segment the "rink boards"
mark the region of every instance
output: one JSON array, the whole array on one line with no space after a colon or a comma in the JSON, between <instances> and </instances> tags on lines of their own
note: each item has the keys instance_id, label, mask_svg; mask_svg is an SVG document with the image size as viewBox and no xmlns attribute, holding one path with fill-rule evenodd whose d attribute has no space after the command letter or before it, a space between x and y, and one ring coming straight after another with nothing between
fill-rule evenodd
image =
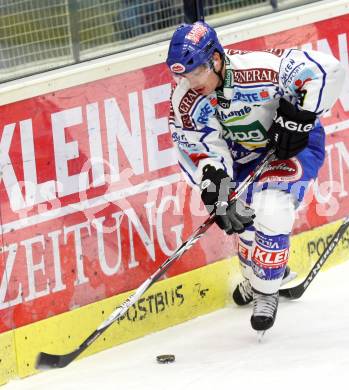
<instances>
[{"instance_id":1,"label":"rink boards","mask_svg":"<svg viewBox=\"0 0 349 390\"><path fill-rule=\"evenodd\" d=\"M130 308L126 316L116 322L82 354L80 358L180 323L221 308L231 302L231 288L240 280L237 256L211 264L159 282L150 288L136 305ZM0 335L0 360L5 364L1 366L0 377L3 382L14 376L24 377L36 373L34 365L37 355L40 351L65 354L73 350L108 317L111 312L129 296L131 292L127 292L42 321L37 322ZM295 283L299 283L306 274L322 252L341 222L340 220L307 232L300 233L292 238L292 250L289 264L293 270L298 272L298 278ZM325 270L348 260L349 242L349 232L348 230L323 268ZM239 309L233 305L231 309L231 320L234 321L234 311ZM302 299L306 301L306 292Z\"/></svg>"},{"instance_id":2,"label":"rink boards","mask_svg":"<svg viewBox=\"0 0 349 390\"><path fill-rule=\"evenodd\" d=\"M41 350L56 353L65 353L73 349L110 314L114 307L124 300L132 289L137 288L206 217L198 194L185 184L178 167L167 125L168 106L171 78L164 63L168 42L158 45L89 62L2 85L0 97L1 172L0 189L1 243L0 284L0 383L14 376L22 377L34 373L35 356ZM168 271L166 278L151 289L120 323L113 325L85 354L90 354L222 307L229 301L229 288L238 276L237 262L230 257L236 250L234 241L213 228ZM323 249L341 218L347 215L349 208L349 87L347 78L343 92L330 114L323 119L327 134L327 159L298 214L293 237L291 264L303 277ZM337 0L317 5L316 9L309 6L217 29L223 44L233 49L252 50L256 49L299 47L332 53L348 68L348 6L346 1ZM329 265L348 259L348 234L337 253L332 256Z\"/></svg>"}]
</instances>

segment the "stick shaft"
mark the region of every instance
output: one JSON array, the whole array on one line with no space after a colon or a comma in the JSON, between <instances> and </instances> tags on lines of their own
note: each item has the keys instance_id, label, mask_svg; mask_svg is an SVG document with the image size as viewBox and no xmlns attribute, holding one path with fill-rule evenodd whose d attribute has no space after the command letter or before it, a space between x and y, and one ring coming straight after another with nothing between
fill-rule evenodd
<instances>
[{"instance_id":1,"label":"stick shaft","mask_svg":"<svg viewBox=\"0 0 349 390\"><path fill-rule=\"evenodd\" d=\"M291 299L296 299L300 298L311 283L320 270L332 253L338 244L345 233L349 226L349 216L343 220L343 221L322 253L311 269L306 277L303 282L296 286L280 290L279 292L281 296L287 297Z\"/></svg>"},{"instance_id":2,"label":"stick shaft","mask_svg":"<svg viewBox=\"0 0 349 390\"><path fill-rule=\"evenodd\" d=\"M178 249L147 279L119 306L114 310L106 320L81 343L79 347L72 352L65 355L55 355L42 352L38 356L36 368L52 368L65 367L85 350L89 346L113 323L125 314L131 306L135 304L140 298L150 287L154 283L169 269L172 264L176 261L190 248L198 241L214 222L216 217L213 211L201 226L200 225L186 241L182 243ZM255 169L241 183L229 198L229 203L233 202L240 197L250 184L252 184L274 157L274 150L269 150Z\"/></svg>"}]
</instances>

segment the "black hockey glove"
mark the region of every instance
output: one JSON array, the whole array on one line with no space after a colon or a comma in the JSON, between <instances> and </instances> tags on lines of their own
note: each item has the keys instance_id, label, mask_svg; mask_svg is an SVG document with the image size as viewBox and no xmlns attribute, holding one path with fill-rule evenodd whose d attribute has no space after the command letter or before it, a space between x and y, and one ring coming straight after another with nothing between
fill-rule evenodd
<instances>
[{"instance_id":1,"label":"black hockey glove","mask_svg":"<svg viewBox=\"0 0 349 390\"><path fill-rule=\"evenodd\" d=\"M241 233L245 230L245 228L253 224L254 210L246 206L242 201L238 199L232 204L228 204L228 197L230 193L235 187L235 183L231 181L231 178L225 173L223 169L217 169L210 165L206 165L203 169L203 174L201 186L201 197L207 209L211 213L213 209L216 214L216 222L220 228L228 234Z\"/></svg>"},{"instance_id":2,"label":"black hockey glove","mask_svg":"<svg viewBox=\"0 0 349 390\"><path fill-rule=\"evenodd\" d=\"M315 114L309 111L298 111L296 107L281 97L279 108L278 108L274 117L273 122L268 132L268 136L271 142L272 146L274 146L276 150L276 155L278 159L288 159L296 155L304 149L308 145L309 133L312 129L316 118Z\"/></svg>"}]
</instances>

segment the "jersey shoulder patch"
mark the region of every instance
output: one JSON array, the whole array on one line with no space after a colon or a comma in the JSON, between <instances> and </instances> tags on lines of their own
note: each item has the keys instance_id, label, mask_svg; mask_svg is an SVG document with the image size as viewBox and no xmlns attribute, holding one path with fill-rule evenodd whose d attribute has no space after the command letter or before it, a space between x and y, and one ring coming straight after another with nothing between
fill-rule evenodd
<instances>
[{"instance_id":1,"label":"jersey shoulder patch","mask_svg":"<svg viewBox=\"0 0 349 390\"><path fill-rule=\"evenodd\" d=\"M201 95L193 89L185 89L178 85L173 95L172 103L177 114L181 120L184 128L191 129L199 129L208 124L210 118L215 115L215 108L217 104L217 99L214 97L210 97Z\"/></svg>"}]
</instances>

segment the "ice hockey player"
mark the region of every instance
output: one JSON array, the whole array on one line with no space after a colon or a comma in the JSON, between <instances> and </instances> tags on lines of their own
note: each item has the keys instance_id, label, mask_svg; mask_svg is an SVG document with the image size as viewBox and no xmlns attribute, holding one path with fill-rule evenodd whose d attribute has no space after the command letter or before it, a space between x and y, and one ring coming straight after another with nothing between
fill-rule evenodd
<instances>
[{"instance_id":1,"label":"ice hockey player","mask_svg":"<svg viewBox=\"0 0 349 390\"><path fill-rule=\"evenodd\" d=\"M289 257L290 235L295 218L295 211L302 201L309 182L316 177L325 157L325 132L318 118L329 111L339 95L344 78L344 69L334 57L319 52L294 49L275 49L255 51L223 50L214 29L204 22L180 25L174 33L169 46L167 64L176 82L172 90L169 123L171 134L178 153L178 163L190 183L200 188L202 201L210 212L213 208L217 214L216 223L228 234L239 233L239 257L244 280L234 289L233 298L238 305L249 304L253 299L252 328L263 332L273 326L278 308L279 290ZM231 190L235 188L260 161L271 146L276 149L276 159L272 161L256 183L248 189L244 197L228 207L227 199Z\"/></svg>"}]
</instances>

